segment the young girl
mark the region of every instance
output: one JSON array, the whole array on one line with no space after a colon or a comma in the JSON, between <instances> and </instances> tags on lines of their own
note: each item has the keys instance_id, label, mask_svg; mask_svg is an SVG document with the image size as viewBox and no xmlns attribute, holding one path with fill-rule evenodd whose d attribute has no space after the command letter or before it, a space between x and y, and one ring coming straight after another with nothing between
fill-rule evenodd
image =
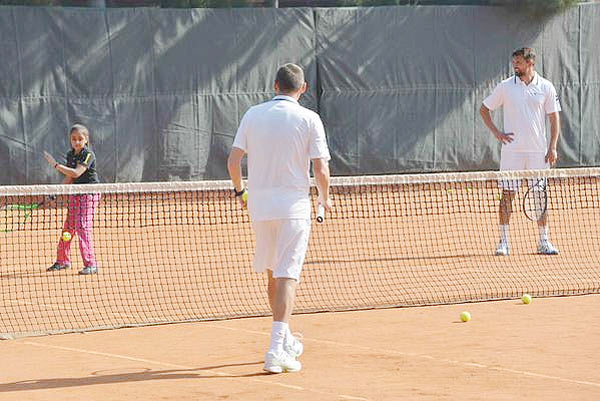
<instances>
[{"instance_id":1,"label":"young girl","mask_svg":"<svg viewBox=\"0 0 600 401\"><path fill-rule=\"evenodd\" d=\"M100 194L78 194L69 196L68 213L63 228L63 233L67 232L71 235L62 235L58 245L58 255L55 263L46 270L55 271L70 268L69 254L72 235L78 233L80 250L84 263L84 267L78 274L96 274L98 270L94 249L92 236L94 216L100 199ZM49 164L65 176L62 184L76 184L99 183L98 175L96 171L96 159L94 154L89 148L89 131L83 124L74 124L70 130L70 141L72 149L67 153L66 165L60 164L48 152L44 152L45 157Z\"/></svg>"}]
</instances>

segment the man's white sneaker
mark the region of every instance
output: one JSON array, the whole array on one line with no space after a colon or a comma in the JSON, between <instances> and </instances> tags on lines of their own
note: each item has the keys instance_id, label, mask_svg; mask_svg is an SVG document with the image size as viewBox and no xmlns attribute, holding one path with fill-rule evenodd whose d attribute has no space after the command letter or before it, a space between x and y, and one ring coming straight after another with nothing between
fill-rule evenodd
<instances>
[{"instance_id":1,"label":"man's white sneaker","mask_svg":"<svg viewBox=\"0 0 600 401\"><path fill-rule=\"evenodd\" d=\"M496 250L496 255L499 256L508 256L509 254L509 247L508 243L504 241L500 241L500 242Z\"/></svg>"},{"instance_id":2,"label":"man's white sneaker","mask_svg":"<svg viewBox=\"0 0 600 401\"><path fill-rule=\"evenodd\" d=\"M274 373L295 372L300 371L302 366L300 362L286 352L280 352L278 355L271 351L269 351L265 356L265 361L263 369L264 370L270 373Z\"/></svg>"},{"instance_id":3,"label":"man's white sneaker","mask_svg":"<svg viewBox=\"0 0 600 401\"><path fill-rule=\"evenodd\" d=\"M540 241L538 245L538 254L549 255L558 255L559 253L558 249L554 247L552 243L549 241Z\"/></svg>"},{"instance_id":4,"label":"man's white sneaker","mask_svg":"<svg viewBox=\"0 0 600 401\"><path fill-rule=\"evenodd\" d=\"M291 340L287 341L289 342L284 342L283 348L286 353L295 358L297 358L302 354L304 349L303 344L297 337L293 336L292 335Z\"/></svg>"}]
</instances>

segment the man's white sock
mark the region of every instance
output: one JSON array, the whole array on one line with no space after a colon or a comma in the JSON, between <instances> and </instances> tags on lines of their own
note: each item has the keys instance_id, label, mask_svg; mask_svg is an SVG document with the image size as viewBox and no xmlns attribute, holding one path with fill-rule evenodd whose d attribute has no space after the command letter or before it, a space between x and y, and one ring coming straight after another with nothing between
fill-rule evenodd
<instances>
[{"instance_id":1,"label":"man's white sock","mask_svg":"<svg viewBox=\"0 0 600 401\"><path fill-rule=\"evenodd\" d=\"M547 225L543 226L540 226L539 229L540 238L540 242L546 242L549 240L549 236L548 227Z\"/></svg>"},{"instance_id":2,"label":"man's white sock","mask_svg":"<svg viewBox=\"0 0 600 401\"><path fill-rule=\"evenodd\" d=\"M284 341L286 334L289 330L289 326L288 323L277 321L273 321L272 326L272 330L269 350L277 354L283 352L283 347Z\"/></svg>"},{"instance_id":3,"label":"man's white sock","mask_svg":"<svg viewBox=\"0 0 600 401\"><path fill-rule=\"evenodd\" d=\"M500 231L501 241L507 243L508 245L509 241L509 225L499 225Z\"/></svg>"},{"instance_id":4,"label":"man's white sock","mask_svg":"<svg viewBox=\"0 0 600 401\"><path fill-rule=\"evenodd\" d=\"M284 344L288 344L292 342L294 338L290 328L290 327L288 322L286 333L284 340Z\"/></svg>"}]
</instances>

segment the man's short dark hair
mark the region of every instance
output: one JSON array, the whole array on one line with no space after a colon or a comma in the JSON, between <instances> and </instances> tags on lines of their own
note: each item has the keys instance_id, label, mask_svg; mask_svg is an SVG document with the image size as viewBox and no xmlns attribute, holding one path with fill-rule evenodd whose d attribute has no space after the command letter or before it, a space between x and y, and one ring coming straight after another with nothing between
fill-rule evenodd
<instances>
[{"instance_id":1,"label":"man's short dark hair","mask_svg":"<svg viewBox=\"0 0 600 401\"><path fill-rule=\"evenodd\" d=\"M534 48L525 47L516 50L512 53L512 57L516 57L519 56L523 57L526 61L531 61L535 62L536 58L536 54Z\"/></svg>"},{"instance_id":2,"label":"man's short dark hair","mask_svg":"<svg viewBox=\"0 0 600 401\"><path fill-rule=\"evenodd\" d=\"M279 87L279 90L283 92L295 92L301 88L305 81L304 77L304 73L301 67L292 63L287 63L279 68L276 75L276 81Z\"/></svg>"}]
</instances>

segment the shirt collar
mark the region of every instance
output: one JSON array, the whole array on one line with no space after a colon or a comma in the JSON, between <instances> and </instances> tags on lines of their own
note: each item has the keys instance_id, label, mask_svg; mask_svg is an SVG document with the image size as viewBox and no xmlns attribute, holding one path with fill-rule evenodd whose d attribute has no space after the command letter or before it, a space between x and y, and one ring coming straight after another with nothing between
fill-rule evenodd
<instances>
[{"instance_id":1,"label":"shirt collar","mask_svg":"<svg viewBox=\"0 0 600 401\"><path fill-rule=\"evenodd\" d=\"M271 100L285 100L290 101L294 103L298 104L298 101L292 97L285 95L277 95Z\"/></svg>"},{"instance_id":2,"label":"shirt collar","mask_svg":"<svg viewBox=\"0 0 600 401\"><path fill-rule=\"evenodd\" d=\"M82 155L86 152L88 151L88 147L89 146L85 145L82 150L79 154L75 153L75 151L72 147L71 149L71 153L75 156Z\"/></svg>"},{"instance_id":3,"label":"shirt collar","mask_svg":"<svg viewBox=\"0 0 600 401\"><path fill-rule=\"evenodd\" d=\"M534 76L530 84L528 85L522 80L517 76L515 74L514 77L515 83L526 86L533 86L538 85L539 81L539 77L536 71L534 71Z\"/></svg>"}]
</instances>

